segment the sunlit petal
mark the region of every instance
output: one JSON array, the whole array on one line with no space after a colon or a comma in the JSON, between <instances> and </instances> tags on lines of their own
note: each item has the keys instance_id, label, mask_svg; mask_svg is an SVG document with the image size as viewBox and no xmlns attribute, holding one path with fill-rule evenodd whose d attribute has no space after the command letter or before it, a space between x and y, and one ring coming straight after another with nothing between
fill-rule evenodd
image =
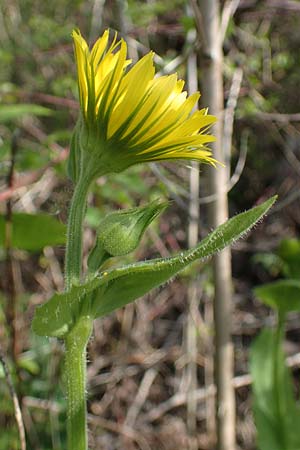
<instances>
[{"instance_id":1,"label":"sunlit petal","mask_svg":"<svg viewBox=\"0 0 300 450\"><path fill-rule=\"evenodd\" d=\"M108 29L96 42L91 51L78 30L72 32L77 66L80 106L85 126L88 131L87 146L92 159L94 174L121 171L134 164L152 161L180 159L188 159L214 164L215 162L206 144L213 141L214 137L206 133L216 118L208 114L206 109L192 112L200 96L199 92L187 97L183 80L178 80L176 74L156 78L152 51L146 55L128 69L130 62L127 58L127 46L124 40L118 40L116 32L111 42Z\"/></svg>"}]
</instances>

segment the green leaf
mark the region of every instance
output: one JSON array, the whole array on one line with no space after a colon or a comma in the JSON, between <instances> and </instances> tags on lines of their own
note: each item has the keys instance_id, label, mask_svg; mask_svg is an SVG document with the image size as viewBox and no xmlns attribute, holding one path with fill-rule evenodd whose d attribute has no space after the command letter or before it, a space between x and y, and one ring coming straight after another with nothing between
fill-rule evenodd
<instances>
[{"instance_id":1,"label":"green leaf","mask_svg":"<svg viewBox=\"0 0 300 450\"><path fill-rule=\"evenodd\" d=\"M266 212L271 207L276 198L271 198L266 202L246 212L240 214L230 219L211 233L193 249L188 250L169 258L155 260L133 264L123 268L115 269L107 273L107 277L113 276L104 292L95 296L94 303L94 310L96 317L102 316L109 313L118 308L123 306L147 293L152 289L164 283L197 259L203 259L208 257L225 248L246 233Z\"/></svg>"},{"instance_id":2,"label":"green leaf","mask_svg":"<svg viewBox=\"0 0 300 450\"><path fill-rule=\"evenodd\" d=\"M164 283L197 259L204 259L225 248L247 232L256 222L260 220L277 198L273 197L264 203L248 211L233 217L210 234L196 247L169 258L163 259L156 259L109 270L79 286L73 287L68 293L56 294L45 304L36 309L33 324L33 329L37 334L51 336L62 336L68 333L78 318L78 314L84 314L98 317L109 313L140 297L152 289ZM61 309L57 310L60 305Z\"/></svg>"},{"instance_id":3,"label":"green leaf","mask_svg":"<svg viewBox=\"0 0 300 450\"><path fill-rule=\"evenodd\" d=\"M36 308L32 324L32 329L37 335L44 336L48 336L63 337L70 331L76 322L76 318L80 317L80 314L84 314L84 307L88 308L89 299L88 294L100 286L104 279L96 278L91 280L83 285L75 286L68 292L60 294L56 294L46 303ZM84 305L83 299L88 299Z\"/></svg>"},{"instance_id":4,"label":"green leaf","mask_svg":"<svg viewBox=\"0 0 300 450\"><path fill-rule=\"evenodd\" d=\"M38 251L48 245L52 246L62 244L65 242L66 227L54 217L46 214L37 214L37 215L22 213L14 213L12 216L12 247L32 251ZM0 247L5 245L5 218L2 214L0 217Z\"/></svg>"},{"instance_id":5,"label":"green leaf","mask_svg":"<svg viewBox=\"0 0 300 450\"><path fill-rule=\"evenodd\" d=\"M274 309L276 309L283 315L291 311L300 311L300 281L296 280L278 280L278 281L260 286L254 289L254 293L261 301L269 306Z\"/></svg>"},{"instance_id":6,"label":"green leaf","mask_svg":"<svg viewBox=\"0 0 300 450\"><path fill-rule=\"evenodd\" d=\"M258 445L260 450L298 450L300 447L300 434L298 430L299 424L300 414L293 396L292 380L290 373L285 364L282 348L282 340L278 341L276 337L276 331L265 328L252 344L250 356L250 369L253 381L254 413L257 430L257 435ZM274 374L277 369L277 375Z\"/></svg>"},{"instance_id":7,"label":"green leaf","mask_svg":"<svg viewBox=\"0 0 300 450\"><path fill-rule=\"evenodd\" d=\"M53 112L49 109L45 107L33 104L12 104L10 105L0 105L0 123L4 123L10 121L21 119L25 116L31 115L40 116L50 116Z\"/></svg>"}]
</instances>

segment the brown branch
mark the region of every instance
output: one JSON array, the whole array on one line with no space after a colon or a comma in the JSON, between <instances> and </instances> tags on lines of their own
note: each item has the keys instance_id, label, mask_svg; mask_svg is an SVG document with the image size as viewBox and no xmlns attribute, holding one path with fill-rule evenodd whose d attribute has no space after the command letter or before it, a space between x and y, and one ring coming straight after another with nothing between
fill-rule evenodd
<instances>
[{"instance_id":1,"label":"brown branch","mask_svg":"<svg viewBox=\"0 0 300 450\"><path fill-rule=\"evenodd\" d=\"M59 106L71 109L75 111L79 110L79 104L76 100L70 99L64 97L60 97L39 92L37 92L30 94L24 91L19 91L19 97L26 100L33 101L36 103L45 103L50 105Z\"/></svg>"},{"instance_id":2,"label":"brown branch","mask_svg":"<svg viewBox=\"0 0 300 450\"><path fill-rule=\"evenodd\" d=\"M146 419L151 422L153 422L159 419L168 412L172 409L182 406L187 402L187 392L180 392L171 397L167 401L163 402L151 410L146 414ZM208 397L216 395L216 386L213 384L207 387L198 389L194 391L194 395L198 403L204 402ZM250 374L246 374L237 376L232 379L232 385L235 390L244 387L248 386L252 384L252 378ZM290 368L296 368L300 366L300 353L296 353L295 355L292 355L286 358L286 365Z\"/></svg>"},{"instance_id":3,"label":"brown branch","mask_svg":"<svg viewBox=\"0 0 300 450\"><path fill-rule=\"evenodd\" d=\"M114 433L122 435L135 441L139 446L141 450L151 450L151 449L144 437L139 433L131 428L125 425L119 424L95 415L88 414L88 420L89 424L103 428Z\"/></svg>"},{"instance_id":4,"label":"brown branch","mask_svg":"<svg viewBox=\"0 0 300 450\"><path fill-rule=\"evenodd\" d=\"M259 111L255 113L255 116L260 119L271 121L273 121L281 123L298 122L300 121L300 113L293 113L289 114L279 113L273 113L259 112Z\"/></svg>"},{"instance_id":5,"label":"brown branch","mask_svg":"<svg viewBox=\"0 0 300 450\"><path fill-rule=\"evenodd\" d=\"M38 181L45 172L51 167L67 159L69 153L69 149L58 146L58 144L52 144L55 145L55 151L60 150L58 156L54 158L47 164L42 168L27 174L17 179L15 174L14 180L12 186L5 189L0 193L0 203L9 199L14 195L21 189L30 185Z\"/></svg>"}]
</instances>

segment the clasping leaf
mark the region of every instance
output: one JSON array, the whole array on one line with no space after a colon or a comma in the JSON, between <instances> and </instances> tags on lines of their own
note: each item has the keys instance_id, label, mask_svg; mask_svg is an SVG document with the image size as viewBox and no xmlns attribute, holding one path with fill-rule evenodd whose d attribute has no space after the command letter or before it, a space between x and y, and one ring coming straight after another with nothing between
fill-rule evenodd
<instances>
[{"instance_id":1,"label":"clasping leaf","mask_svg":"<svg viewBox=\"0 0 300 450\"><path fill-rule=\"evenodd\" d=\"M161 258L111 269L87 281L79 286L73 287L71 291L60 294L56 294L45 304L36 309L33 324L33 329L37 334L49 336L63 336L68 333L82 314L99 317L109 313L131 302L145 294L154 288L164 283L197 259L204 259L225 248L250 230L253 225L263 217L274 202L277 197L273 197L262 204L246 212L240 214L230 219L211 233L201 242L195 248L187 250L170 258ZM60 315L56 307L60 307Z\"/></svg>"}]
</instances>

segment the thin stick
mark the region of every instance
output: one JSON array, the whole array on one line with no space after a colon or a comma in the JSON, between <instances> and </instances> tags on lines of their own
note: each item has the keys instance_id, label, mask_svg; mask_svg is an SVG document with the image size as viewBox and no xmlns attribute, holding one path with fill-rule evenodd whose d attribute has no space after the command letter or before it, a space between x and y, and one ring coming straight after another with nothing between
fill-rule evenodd
<instances>
[{"instance_id":1,"label":"thin stick","mask_svg":"<svg viewBox=\"0 0 300 450\"><path fill-rule=\"evenodd\" d=\"M139 413L149 393L151 387L157 374L157 369L151 368L146 371L144 376L141 382L136 396L128 411L126 418L124 422L124 426L132 428L135 423Z\"/></svg>"},{"instance_id":2,"label":"thin stick","mask_svg":"<svg viewBox=\"0 0 300 450\"><path fill-rule=\"evenodd\" d=\"M187 365L185 374L187 383L187 429L189 437L189 450L197 450L197 401L193 394L197 387L197 355L198 351L197 338L197 329L194 318L194 311L198 309L200 297L198 282L197 277L190 282L187 294L188 298L188 305L186 331L186 343ZM199 185L200 181L199 166L197 163L192 163L189 181L190 185L189 214L190 217L188 227L188 244L189 248L194 247L198 241L200 215L199 202ZM197 56L195 52L189 55L187 62L187 80L188 88L190 93L198 91L197 68ZM190 30L187 35L187 44L191 44L195 39L196 30ZM187 11L191 17L191 11L189 7Z\"/></svg>"},{"instance_id":3,"label":"thin stick","mask_svg":"<svg viewBox=\"0 0 300 450\"><path fill-rule=\"evenodd\" d=\"M257 111L256 113L256 117L268 121L273 121L281 123L298 122L300 121L300 113L294 113L288 114L275 112L273 113L263 112Z\"/></svg>"},{"instance_id":4,"label":"thin stick","mask_svg":"<svg viewBox=\"0 0 300 450\"><path fill-rule=\"evenodd\" d=\"M206 334L204 344L205 353L204 366L204 378L205 388L208 389L214 382L214 346L213 337L211 331L213 328L213 299L210 297L208 295L204 302L204 322L206 329ZM215 413L216 405L215 396L208 395L205 400L206 429L208 436L208 441L212 448L215 444L216 438L216 420Z\"/></svg>"},{"instance_id":5,"label":"thin stick","mask_svg":"<svg viewBox=\"0 0 300 450\"><path fill-rule=\"evenodd\" d=\"M223 8L220 21L221 23L221 32L220 30L221 38L221 39L223 43L225 37L229 22L231 18L234 14L238 7L240 2L240 0L227 0Z\"/></svg>"},{"instance_id":6,"label":"thin stick","mask_svg":"<svg viewBox=\"0 0 300 450\"><path fill-rule=\"evenodd\" d=\"M243 76L243 72L241 68L237 68L234 72L230 89L227 103L226 108L224 112L224 117L223 134L222 141L225 163L228 168L228 172L230 172L230 165L232 142L233 127L234 119L234 115L236 107L241 85ZM228 173L228 179L231 174Z\"/></svg>"},{"instance_id":7,"label":"thin stick","mask_svg":"<svg viewBox=\"0 0 300 450\"><path fill-rule=\"evenodd\" d=\"M13 401L15 417L17 424L18 428L21 447L21 450L26 450L26 446L25 431L21 410L18 398L16 392L14 388L12 379L9 368L4 355L0 348L0 361L3 367L4 373L9 389L11 397Z\"/></svg>"},{"instance_id":8,"label":"thin stick","mask_svg":"<svg viewBox=\"0 0 300 450\"><path fill-rule=\"evenodd\" d=\"M215 357L215 381L217 388L216 408L217 430L217 450L235 450L236 446L235 437L235 397L232 385L233 371L233 345L231 337L232 317L232 291L231 258L230 248L227 248L213 257L214 284L215 288L214 303L215 341L216 352ZM202 94L203 103L209 107L209 112L218 116L218 120L212 131L216 137L216 141L212 146L213 154L218 161L225 162L222 144L223 123L223 68L222 37L220 33L220 0L203 0L198 3L202 17L203 32L206 40L203 44L203 54L206 60L202 68L203 89ZM208 179L211 193L218 194L215 201L210 205L210 225L214 228L228 219L228 202L226 193L224 189L228 182L228 171L221 168L214 172L208 170Z\"/></svg>"}]
</instances>

